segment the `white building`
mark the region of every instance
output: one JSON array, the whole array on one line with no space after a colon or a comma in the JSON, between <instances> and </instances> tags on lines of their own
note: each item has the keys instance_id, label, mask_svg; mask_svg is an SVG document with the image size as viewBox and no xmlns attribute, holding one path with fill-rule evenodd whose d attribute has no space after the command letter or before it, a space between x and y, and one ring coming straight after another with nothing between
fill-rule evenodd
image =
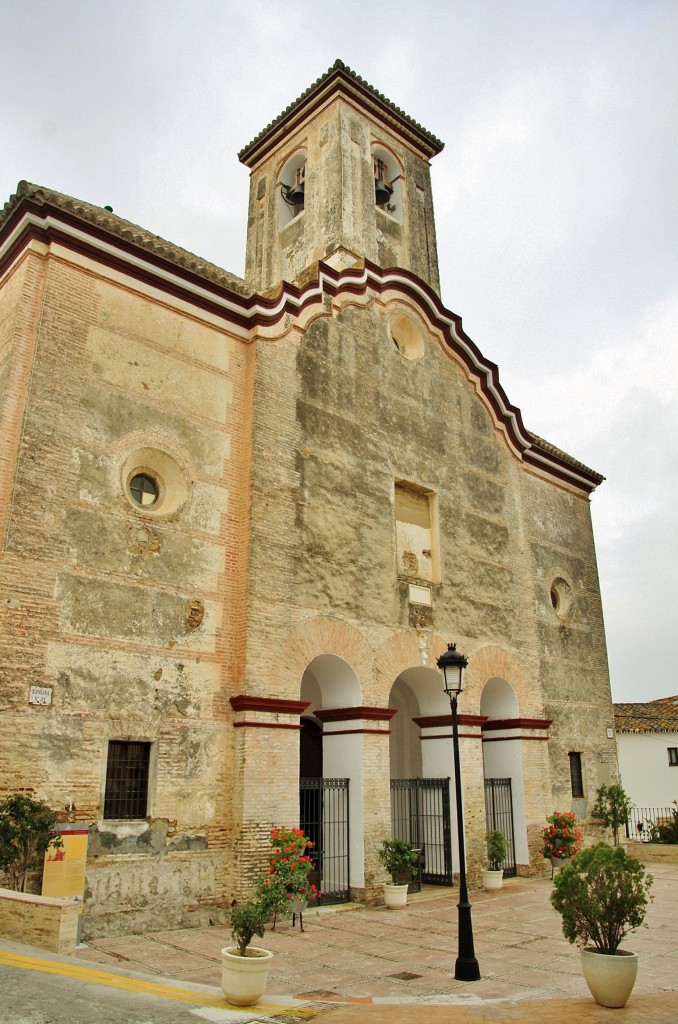
<instances>
[{"instance_id":1,"label":"white building","mask_svg":"<svg viewBox=\"0 0 678 1024\"><path fill-rule=\"evenodd\" d=\"M614 710L620 774L624 788L637 808L669 808L674 800L678 800L678 696L672 696L645 703L614 703Z\"/></svg>"}]
</instances>

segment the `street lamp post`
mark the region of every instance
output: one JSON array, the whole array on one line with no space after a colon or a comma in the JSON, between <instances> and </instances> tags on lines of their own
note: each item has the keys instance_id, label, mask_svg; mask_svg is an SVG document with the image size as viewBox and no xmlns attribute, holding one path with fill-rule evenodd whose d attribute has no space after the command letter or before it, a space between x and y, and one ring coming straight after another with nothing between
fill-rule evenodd
<instances>
[{"instance_id":1,"label":"street lamp post","mask_svg":"<svg viewBox=\"0 0 678 1024\"><path fill-rule=\"evenodd\" d=\"M463 671L469 663L464 655L457 651L455 644L448 644L448 649L436 662L444 677L444 691L449 698L452 718L455 782L456 810L458 837L459 868L458 937L458 954L455 964L455 980L470 981L480 980L479 964L475 956L471 913L466 880L465 847L458 728L457 699L462 690Z\"/></svg>"}]
</instances>

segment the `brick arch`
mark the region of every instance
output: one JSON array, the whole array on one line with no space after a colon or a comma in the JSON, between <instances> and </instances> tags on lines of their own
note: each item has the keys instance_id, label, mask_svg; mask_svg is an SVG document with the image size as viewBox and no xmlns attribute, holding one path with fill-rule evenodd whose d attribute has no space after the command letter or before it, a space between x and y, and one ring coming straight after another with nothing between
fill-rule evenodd
<instances>
[{"instance_id":1,"label":"brick arch","mask_svg":"<svg viewBox=\"0 0 678 1024\"><path fill-rule=\"evenodd\" d=\"M338 618L328 617L314 617L303 622L290 633L278 652L272 672L275 695L288 699L298 699L303 674L310 662L318 656L328 654L342 658L354 671L361 685L364 703L365 690L371 689L374 655L372 650L358 630Z\"/></svg>"},{"instance_id":2,"label":"brick arch","mask_svg":"<svg viewBox=\"0 0 678 1024\"><path fill-rule=\"evenodd\" d=\"M422 652L419 633L411 629L392 636L374 655L375 669L374 675L375 683L374 690L366 696L367 702L378 706L388 706L390 691L395 681L405 670L422 666ZM428 635L427 654L427 667L437 671L436 661L447 648L447 643L440 635L432 633Z\"/></svg>"},{"instance_id":3,"label":"brick arch","mask_svg":"<svg viewBox=\"0 0 678 1024\"><path fill-rule=\"evenodd\" d=\"M528 678L519 659L502 648L487 644L469 656L469 664L465 674L465 683L469 698L474 704L474 713L478 713L483 688L490 679L501 678L511 685L516 694L518 701L521 717L540 716L543 712L540 687L534 685Z\"/></svg>"}]
</instances>

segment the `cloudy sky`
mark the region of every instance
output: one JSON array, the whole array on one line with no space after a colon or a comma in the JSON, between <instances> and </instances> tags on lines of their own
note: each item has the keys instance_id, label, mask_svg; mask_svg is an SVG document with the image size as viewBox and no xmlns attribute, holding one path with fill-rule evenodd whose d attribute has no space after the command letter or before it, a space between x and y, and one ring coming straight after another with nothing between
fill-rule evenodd
<instances>
[{"instance_id":1,"label":"cloudy sky","mask_svg":"<svg viewBox=\"0 0 678 1024\"><path fill-rule=\"evenodd\" d=\"M253 0L5 0L0 36L0 201L4 202L22 178L103 206L237 274L243 274L248 176L235 154L339 57L447 144L432 164L443 299L487 357L498 363L508 399L521 408L526 426L607 476L592 498L614 700L645 700L678 693L672 650L677 638L678 526L678 0L404 0L289 3Z\"/></svg>"}]
</instances>

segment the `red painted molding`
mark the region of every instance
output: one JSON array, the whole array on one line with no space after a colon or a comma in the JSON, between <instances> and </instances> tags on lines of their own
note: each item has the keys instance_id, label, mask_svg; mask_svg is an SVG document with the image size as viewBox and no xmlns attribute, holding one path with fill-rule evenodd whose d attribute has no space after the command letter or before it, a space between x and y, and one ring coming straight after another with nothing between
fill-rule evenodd
<instances>
[{"instance_id":1,"label":"red painted molding","mask_svg":"<svg viewBox=\"0 0 678 1024\"><path fill-rule=\"evenodd\" d=\"M283 729L301 731L302 727L300 724L272 722L268 721L253 720L243 720L232 723L234 728L253 727L251 728Z\"/></svg>"},{"instance_id":2,"label":"red painted molding","mask_svg":"<svg viewBox=\"0 0 678 1024\"><path fill-rule=\"evenodd\" d=\"M426 728L451 725L451 713L442 715L419 717L414 718L413 721L422 728ZM475 726L483 726L487 720L487 716L479 716L467 714L458 714L458 721L460 725Z\"/></svg>"},{"instance_id":3,"label":"red painted molding","mask_svg":"<svg viewBox=\"0 0 678 1024\"><path fill-rule=\"evenodd\" d=\"M548 742L550 738L549 736L529 735L520 734L506 737L487 737L483 735L482 739L483 743L498 742L512 742L518 740L526 740L533 741Z\"/></svg>"},{"instance_id":4,"label":"red painted molding","mask_svg":"<svg viewBox=\"0 0 678 1024\"><path fill-rule=\"evenodd\" d=\"M453 739L453 732L445 733L421 736L419 740L423 741L441 739ZM481 734L475 733L465 733L459 732L459 739L466 738L478 740L482 740Z\"/></svg>"},{"instance_id":5,"label":"red painted molding","mask_svg":"<svg viewBox=\"0 0 678 1024\"><path fill-rule=\"evenodd\" d=\"M229 699L235 712L246 711L262 711L273 714L282 714L301 715L309 706L311 702L307 701L289 700L277 698L269 698L250 695L239 695Z\"/></svg>"},{"instance_id":6,"label":"red painted molding","mask_svg":"<svg viewBox=\"0 0 678 1024\"><path fill-rule=\"evenodd\" d=\"M390 735L391 731L390 729L374 729L367 728L363 729L354 729L338 730L329 732L323 731L323 741L329 737L353 734L372 734L386 736Z\"/></svg>"},{"instance_id":7,"label":"red painted molding","mask_svg":"<svg viewBox=\"0 0 678 1024\"><path fill-rule=\"evenodd\" d=\"M540 729L547 730L551 725L553 720L547 720L524 718L514 718L516 719L494 720L487 720L483 727L483 731L511 729Z\"/></svg>"},{"instance_id":8,"label":"red painted molding","mask_svg":"<svg viewBox=\"0 0 678 1024\"><path fill-rule=\"evenodd\" d=\"M380 721L390 721L397 712L397 709L357 706L359 707L351 707L332 709L319 709L314 712L315 716L322 722L345 721L358 719Z\"/></svg>"}]
</instances>

